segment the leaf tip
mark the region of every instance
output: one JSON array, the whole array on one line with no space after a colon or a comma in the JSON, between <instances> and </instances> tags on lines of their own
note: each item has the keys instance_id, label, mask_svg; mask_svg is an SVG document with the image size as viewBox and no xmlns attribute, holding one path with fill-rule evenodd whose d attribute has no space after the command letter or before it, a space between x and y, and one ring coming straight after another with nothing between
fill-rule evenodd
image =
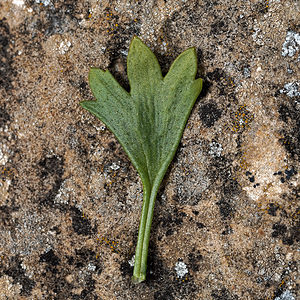
<instances>
[{"instance_id":1,"label":"leaf tip","mask_svg":"<svg viewBox=\"0 0 300 300\"><path fill-rule=\"evenodd\" d=\"M144 47L142 46L146 47L146 45L144 43L139 37L135 36L134 36L131 41L129 47L129 52L130 54L131 50L137 47L142 47L140 46Z\"/></svg>"},{"instance_id":2,"label":"leaf tip","mask_svg":"<svg viewBox=\"0 0 300 300\"><path fill-rule=\"evenodd\" d=\"M184 53L191 56L191 57L197 61L197 52L195 47L191 47L189 48L182 53Z\"/></svg>"},{"instance_id":3,"label":"leaf tip","mask_svg":"<svg viewBox=\"0 0 300 300\"><path fill-rule=\"evenodd\" d=\"M138 42L144 43L142 41L138 36L134 35L131 41L131 43Z\"/></svg>"}]
</instances>

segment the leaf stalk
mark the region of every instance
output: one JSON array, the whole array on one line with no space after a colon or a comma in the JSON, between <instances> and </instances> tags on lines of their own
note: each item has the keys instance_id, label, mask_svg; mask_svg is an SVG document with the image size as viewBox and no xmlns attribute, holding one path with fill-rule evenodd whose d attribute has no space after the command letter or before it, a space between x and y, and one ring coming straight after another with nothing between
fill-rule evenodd
<instances>
[{"instance_id":1,"label":"leaf stalk","mask_svg":"<svg viewBox=\"0 0 300 300\"><path fill-rule=\"evenodd\" d=\"M147 263L150 234L155 202L159 186L159 184L155 184L151 190L149 185L144 184L143 187L144 192L143 197L143 203L139 228L137 245L136 248L134 268L133 272L132 281L135 283L140 283L146 279Z\"/></svg>"}]
</instances>

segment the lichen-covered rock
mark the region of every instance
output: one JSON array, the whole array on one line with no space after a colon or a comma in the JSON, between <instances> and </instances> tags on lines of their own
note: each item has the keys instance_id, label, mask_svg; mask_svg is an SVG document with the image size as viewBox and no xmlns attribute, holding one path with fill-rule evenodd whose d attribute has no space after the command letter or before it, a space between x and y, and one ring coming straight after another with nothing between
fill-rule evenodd
<instances>
[{"instance_id":1,"label":"lichen-covered rock","mask_svg":"<svg viewBox=\"0 0 300 300\"><path fill-rule=\"evenodd\" d=\"M292 0L242 1L173 0L139 1L68 1L2 0L0 7L0 299L187 299L294 300L299 298L299 250L299 204L300 112L299 83L300 32L297 2ZM198 76L204 78L204 88L191 114L175 158L163 182L156 204L151 235L147 282L133 286L131 279L142 197L142 187L136 172L116 139L102 123L79 106L79 101L93 99L88 85L87 72L91 66L109 70L127 90L126 63L129 43L134 35L138 36L154 51L165 74L175 57L188 47L196 46L199 61Z\"/></svg>"}]
</instances>

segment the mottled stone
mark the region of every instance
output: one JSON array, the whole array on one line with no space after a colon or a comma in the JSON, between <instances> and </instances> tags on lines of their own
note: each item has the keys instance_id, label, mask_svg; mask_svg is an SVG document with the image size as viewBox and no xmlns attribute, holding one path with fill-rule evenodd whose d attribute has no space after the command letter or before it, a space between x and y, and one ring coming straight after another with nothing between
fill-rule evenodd
<instances>
[{"instance_id":1,"label":"mottled stone","mask_svg":"<svg viewBox=\"0 0 300 300\"><path fill-rule=\"evenodd\" d=\"M244 1L174 0L128 1L120 0L106 1L1 0L0 8L0 299L125 299L290 300L299 299L299 192L300 122L299 73L300 45L299 4L294 0ZM131 280L142 199L142 186L137 173L114 136L101 122L79 106L79 101L93 99L88 83L88 70L92 66L110 70L124 88L129 89L126 67L129 43L134 35L138 36L154 51L165 74L176 56L193 45L198 53L198 76L204 78L204 86L190 117L178 150L161 187L155 208L149 252L147 281L139 285L132 285Z\"/></svg>"}]
</instances>

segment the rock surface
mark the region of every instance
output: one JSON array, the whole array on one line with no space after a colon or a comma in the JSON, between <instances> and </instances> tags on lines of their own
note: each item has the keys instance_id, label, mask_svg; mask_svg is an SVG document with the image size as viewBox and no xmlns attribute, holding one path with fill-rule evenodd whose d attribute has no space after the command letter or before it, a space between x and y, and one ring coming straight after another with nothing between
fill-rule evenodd
<instances>
[{"instance_id":1,"label":"rock surface","mask_svg":"<svg viewBox=\"0 0 300 300\"><path fill-rule=\"evenodd\" d=\"M141 299L284 300L299 300L299 233L300 83L299 79L300 45L299 2L291 0L243 1L174 0L124 1L1 0L0 5L0 294L0 299ZM175 158L163 183L156 204L151 236L147 282L134 286L130 281L142 200L142 187L138 175L115 138L97 119L78 105L81 100L93 98L88 85L88 70L92 66L110 70L127 90L126 60L129 43L134 35L139 36L156 54L165 73L176 56L188 47L195 46L198 54L199 74L204 80L204 88L192 112Z\"/></svg>"}]
</instances>

